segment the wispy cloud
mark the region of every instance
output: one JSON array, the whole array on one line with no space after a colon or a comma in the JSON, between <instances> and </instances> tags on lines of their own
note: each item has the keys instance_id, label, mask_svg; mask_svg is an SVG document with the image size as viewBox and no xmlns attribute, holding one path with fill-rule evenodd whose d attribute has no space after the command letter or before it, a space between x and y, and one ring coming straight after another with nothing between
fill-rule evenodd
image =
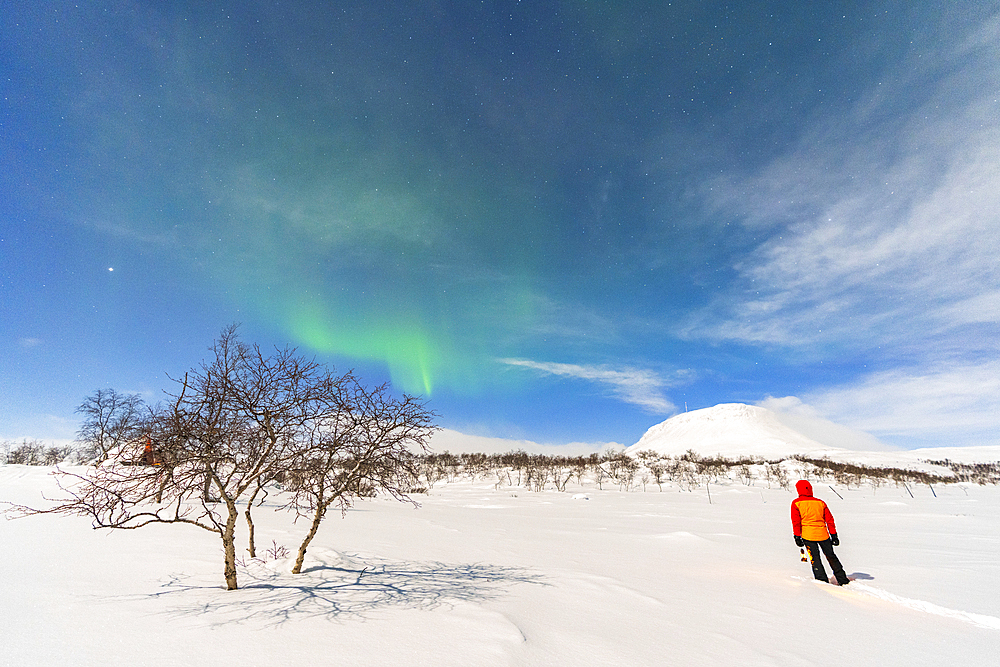
<instances>
[{"instance_id":1,"label":"wispy cloud","mask_svg":"<svg viewBox=\"0 0 1000 667\"><path fill-rule=\"evenodd\" d=\"M595 343L605 343L617 341L621 334L619 323L600 312L577 302L567 303L553 298L539 291L535 291L530 294L530 306L533 317L532 327L523 334L535 338L552 338L559 339L561 345L591 345Z\"/></svg>"},{"instance_id":2,"label":"wispy cloud","mask_svg":"<svg viewBox=\"0 0 1000 667\"><path fill-rule=\"evenodd\" d=\"M668 414L676 411L676 406L662 393L669 383L653 371L631 367L613 368L603 365L583 365L534 361L524 359L506 358L498 360L505 364L530 369L545 374L597 383L607 388L616 398L630 404L636 405L654 414Z\"/></svg>"},{"instance_id":3,"label":"wispy cloud","mask_svg":"<svg viewBox=\"0 0 1000 667\"><path fill-rule=\"evenodd\" d=\"M681 330L685 337L797 346L832 345L866 349L892 345L909 347L909 353L933 339L926 352L947 348L992 345L982 331L969 336L969 327L987 327L995 334L1000 315L1000 267L994 259L1000 250L1000 130L996 125L997 102L994 83L1000 76L1000 52L997 41L980 37L958 40L963 46L943 54L931 80L914 82L902 68L846 115L817 121L792 150L755 173L723 182L713 180L710 200L714 207L740 218L767 239L735 265L740 279L734 289L691 318ZM926 92L919 104L904 109L898 101L916 99L907 89L919 83ZM1000 25L995 21L980 29L1000 39ZM942 338L960 338L960 345L940 345Z\"/></svg>"},{"instance_id":4,"label":"wispy cloud","mask_svg":"<svg viewBox=\"0 0 1000 667\"><path fill-rule=\"evenodd\" d=\"M881 451L891 448L874 436L866 432L835 423L823 417L815 407L794 396L787 397L769 397L756 404L772 411L782 423L816 441L832 447L862 451Z\"/></svg>"},{"instance_id":5,"label":"wispy cloud","mask_svg":"<svg viewBox=\"0 0 1000 667\"><path fill-rule=\"evenodd\" d=\"M563 444L548 444L525 440L472 435L449 429L443 429L432 435L429 446L433 451L457 453L503 453L520 450L534 454L572 456L585 455L612 450L620 450L626 447L620 443L612 442L575 442Z\"/></svg>"},{"instance_id":6,"label":"wispy cloud","mask_svg":"<svg viewBox=\"0 0 1000 667\"><path fill-rule=\"evenodd\" d=\"M997 417L1000 413L1000 360L986 363L956 366L946 365L918 370L897 370L875 373L852 384L809 392L801 398L830 420L874 434L886 441L905 446L988 445L1000 444L1000 436L997 432Z\"/></svg>"}]
</instances>

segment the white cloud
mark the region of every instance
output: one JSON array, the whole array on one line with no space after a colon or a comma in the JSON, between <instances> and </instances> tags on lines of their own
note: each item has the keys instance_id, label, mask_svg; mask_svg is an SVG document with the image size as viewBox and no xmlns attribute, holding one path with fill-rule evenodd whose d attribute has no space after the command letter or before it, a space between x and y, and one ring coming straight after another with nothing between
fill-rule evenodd
<instances>
[{"instance_id":1,"label":"white cloud","mask_svg":"<svg viewBox=\"0 0 1000 667\"><path fill-rule=\"evenodd\" d=\"M907 447L985 445L1000 444L997 422L1000 411L1000 360L985 363L960 366L943 366L915 371L898 370L875 373L854 384L811 392L804 395L803 400L827 418L876 435L887 441Z\"/></svg>"},{"instance_id":2,"label":"white cloud","mask_svg":"<svg viewBox=\"0 0 1000 667\"><path fill-rule=\"evenodd\" d=\"M628 367L617 369L602 365L582 365L559 363L538 362L529 360L508 358L498 360L504 364L531 369L546 374L594 382L609 388L612 394L624 402L639 406L653 414L669 414L677 411L677 407L664 395L663 390L668 383L653 371Z\"/></svg>"},{"instance_id":3,"label":"white cloud","mask_svg":"<svg viewBox=\"0 0 1000 667\"><path fill-rule=\"evenodd\" d=\"M853 185L853 191L840 191L841 184L816 178L816 206L823 210L793 224L742 260L737 268L742 278L742 293L727 295L687 326L688 335L706 335L713 338L789 344L846 340L861 332L875 335L871 340L884 343L907 342L924 332L942 333L969 322L996 321L1000 268L994 259L1000 251L1000 132L982 131L955 140L962 145L926 158L941 163L942 174L929 177L921 166L899 180L910 181L905 192L886 191L896 186L876 182L875 168L864 175L867 186ZM767 189L780 190L790 186L778 174ZM976 151L966 151L966 143L979 145Z\"/></svg>"},{"instance_id":4,"label":"white cloud","mask_svg":"<svg viewBox=\"0 0 1000 667\"><path fill-rule=\"evenodd\" d=\"M618 324L612 319L592 309L577 304L567 305L541 293L533 292L530 296L530 303L535 321L529 332L532 337L539 338L554 337L567 340L567 344L577 344L584 340L588 343L614 341L620 336Z\"/></svg>"},{"instance_id":5,"label":"white cloud","mask_svg":"<svg viewBox=\"0 0 1000 667\"><path fill-rule=\"evenodd\" d=\"M72 444L79 426L79 420L52 414L30 413L24 413L7 415L4 420L3 431L0 435L0 441L15 443L24 440L39 440L55 446L63 446Z\"/></svg>"},{"instance_id":6,"label":"white cloud","mask_svg":"<svg viewBox=\"0 0 1000 667\"><path fill-rule=\"evenodd\" d=\"M590 443L577 442L562 444L544 444L526 440L520 440L470 435L448 429L442 429L433 435L429 444L431 450L440 453L447 451L453 453L504 453L521 450L531 454L538 454L566 456L583 456L615 449L625 449L622 444L613 442L607 443L602 442Z\"/></svg>"},{"instance_id":7,"label":"white cloud","mask_svg":"<svg viewBox=\"0 0 1000 667\"><path fill-rule=\"evenodd\" d=\"M19 346L23 348L28 349L40 346L44 342L39 338L27 337L25 338L20 338L18 341Z\"/></svg>"},{"instance_id":8,"label":"white cloud","mask_svg":"<svg viewBox=\"0 0 1000 667\"><path fill-rule=\"evenodd\" d=\"M758 406L771 410L784 425L816 441L831 447L867 452L891 450L890 447L871 434L835 423L823 417L814 407L803 402L797 397L789 396L780 398L770 397L757 403Z\"/></svg>"}]
</instances>

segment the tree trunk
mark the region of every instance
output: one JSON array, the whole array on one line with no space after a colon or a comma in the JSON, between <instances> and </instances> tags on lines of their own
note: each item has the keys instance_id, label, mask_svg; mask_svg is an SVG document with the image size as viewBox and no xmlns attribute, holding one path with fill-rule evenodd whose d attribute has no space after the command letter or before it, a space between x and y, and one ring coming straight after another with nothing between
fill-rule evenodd
<instances>
[{"instance_id":1,"label":"tree trunk","mask_svg":"<svg viewBox=\"0 0 1000 667\"><path fill-rule=\"evenodd\" d=\"M204 483L202 500L206 503L213 502L211 495L211 487L212 479L210 467L207 463L205 469L205 479Z\"/></svg>"},{"instance_id":2,"label":"tree trunk","mask_svg":"<svg viewBox=\"0 0 1000 667\"><path fill-rule=\"evenodd\" d=\"M164 472L163 478L158 488L156 496L155 501L158 504L162 503L162 499L164 491L168 481L168 477Z\"/></svg>"},{"instance_id":3,"label":"tree trunk","mask_svg":"<svg viewBox=\"0 0 1000 667\"><path fill-rule=\"evenodd\" d=\"M263 487L258 479L256 488L248 500L246 505L245 516L248 527L248 551L251 558L256 558L255 539L255 527L252 518L252 507L258 495Z\"/></svg>"},{"instance_id":4,"label":"tree trunk","mask_svg":"<svg viewBox=\"0 0 1000 667\"><path fill-rule=\"evenodd\" d=\"M292 574L300 574L307 548L317 532L322 520L328 505L328 504L320 504L316 509L310 529L299 548L296 560L292 570Z\"/></svg>"},{"instance_id":5,"label":"tree trunk","mask_svg":"<svg viewBox=\"0 0 1000 667\"><path fill-rule=\"evenodd\" d=\"M256 558L254 532L254 526L251 514L251 505L254 499L251 499L245 511L245 516L248 527L248 539L249 543L248 548L249 554L251 558Z\"/></svg>"},{"instance_id":6,"label":"tree trunk","mask_svg":"<svg viewBox=\"0 0 1000 667\"><path fill-rule=\"evenodd\" d=\"M227 590L234 590L238 589L236 564L235 541L235 528L238 517L238 508L234 502L228 500L228 517L222 535L224 554L225 567L224 571L227 586Z\"/></svg>"}]
</instances>

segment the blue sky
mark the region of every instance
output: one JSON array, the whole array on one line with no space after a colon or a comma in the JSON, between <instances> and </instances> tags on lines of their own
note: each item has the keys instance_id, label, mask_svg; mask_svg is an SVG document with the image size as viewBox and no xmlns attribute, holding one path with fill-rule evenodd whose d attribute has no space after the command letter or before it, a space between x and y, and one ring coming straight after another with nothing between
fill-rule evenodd
<instances>
[{"instance_id":1,"label":"blue sky","mask_svg":"<svg viewBox=\"0 0 1000 667\"><path fill-rule=\"evenodd\" d=\"M612 2L608 1L388 2L1 3L0 152L0 437L70 438L78 425L73 409L96 388L112 387L156 401L171 380L199 362L223 327L238 321L245 341L292 347L336 367L429 399L443 426L470 434L548 442L635 442L648 427L680 411L727 402L760 403L862 429L897 447L998 444L1000 421L1000 9L991 3Z\"/></svg>"}]
</instances>

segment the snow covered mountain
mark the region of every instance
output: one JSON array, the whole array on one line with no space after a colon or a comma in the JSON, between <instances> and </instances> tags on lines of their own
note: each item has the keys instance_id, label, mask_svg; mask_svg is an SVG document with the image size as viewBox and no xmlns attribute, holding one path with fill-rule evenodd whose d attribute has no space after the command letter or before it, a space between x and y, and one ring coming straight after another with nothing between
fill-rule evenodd
<instances>
[{"instance_id":1,"label":"snow covered mountain","mask_svg":"<svg viewBox=\"0 0 1000 667\"><path fill-rule=\"evenodd\" d=\"M775 413L765 408L736 403L730 403L680 414L650 428L637 443L626 450L630 455L645 450L652 450L662 455L679 456L690 450L705 456L721 455L730 458L742 456L760 456L766 458L782 458L797 454L816 456L846 454L847 450L831 447L815 441L783 424Z\"/></svg>"}]
</instances>

